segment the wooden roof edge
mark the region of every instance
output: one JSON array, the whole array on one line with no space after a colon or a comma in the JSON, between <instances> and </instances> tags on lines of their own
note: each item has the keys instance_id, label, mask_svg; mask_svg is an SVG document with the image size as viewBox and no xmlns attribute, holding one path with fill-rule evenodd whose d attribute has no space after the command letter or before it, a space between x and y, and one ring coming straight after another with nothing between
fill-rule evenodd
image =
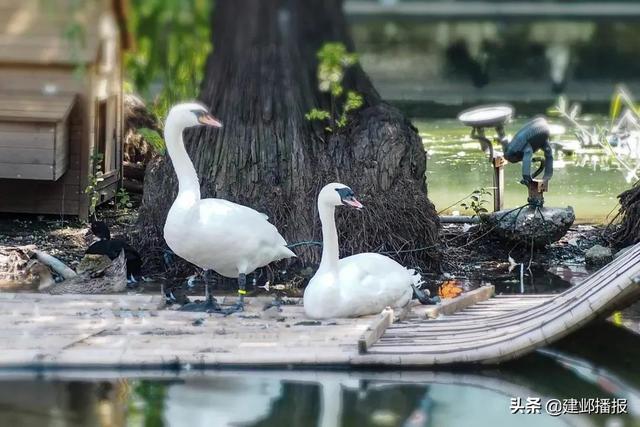
<instances>
[{"instance_id":1,"label":"wooden roof edge","mask_svg":"<svg viewBox=\"0 0 640 427\"><path fill-rule=\"evenodd\" d=\"M55 123L67 120L76 102L77 98L77 94L66 94L64 95L44 95L35 97L37 101L46 103L48 101L60 101L64 102L64 108L57 114L44 115L40 114L36 111L27 112L26 114L22 115L0 110L0 121L27 122L38 122Z\"/></svg>"},{"instance_id":2,"label":"wooden roof edge","mask_svg":"<svg viewBox=\"0 0 640 427\"><path fill-rule=\"evenodd\" d=\"M52 60L30 61L22 59L16 60L4 59L0 58L0 67L7 66L18 68L31 68L36 69L49 68L53 68L61 70L72 70L80 64L85 65L91 62L89 59L78 61L64 60L56 59ZM15 92L19 92L22 90L18 90Z\"/></svg>"},{"instance_id":3,"label":"wooden roof edge","mask_svg":"<svg viewBox=\"0 0 640 427\"><path fill-rule=\"evenodd\" d=\"M62 121L66 121L70 115L77 101L78 96L74 93L75 94L62 95L58 96L62 98L63 96L68 98L69 102L63 114Z\"/></svg>"}]
</instances>

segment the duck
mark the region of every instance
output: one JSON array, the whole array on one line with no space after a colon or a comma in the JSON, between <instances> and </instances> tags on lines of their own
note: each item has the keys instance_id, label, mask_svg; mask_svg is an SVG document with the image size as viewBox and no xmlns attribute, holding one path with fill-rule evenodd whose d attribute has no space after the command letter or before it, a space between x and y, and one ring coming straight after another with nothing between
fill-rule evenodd
<instances>
[{"instance_id":1,"label":"duck","mask_svg":"<svg viewBox=\"0 0 640 427\"><path fill-rule=\"evenodd\" d=\"M167 116L164 131L166 147L178 179L178 193L168 213L164 226L163 235L168 246L174 254L206 271L211 270L222 276L237 279L239 299L234 306L225 310L226 314L244 309L246 276L259 268L283 259L296 256L287 246L287 242L265 215L251 208L219 198L201 198L199 178L184 146L183 131L187 128L204 125L222 129L222 123L210 114L203 105L194 102L178 104L172 107ZM181 309L213 312L222 310L209 291L210 283L216 280L214 274L205 274L205 291L207 296L204 306L194 302Z\"/></svg>"},{"instance_id":2,"label":"duck","mask_svg":"<svg viewBox=\"0 0 640 427\"><path fill-rule=\"evenodd\" d=\"M342 183L330 183L322 188L317 199L317 206L321 223L323 246L320 265L306 287L303 298L304 309L307 316L314 319L356 317L379 313L387 307L401 308L410 303L415 291L422 283L421 277L415 270L406 268L389 257L376 253L362 253L339 259L338 235L335 220L335 208L341 206L346 206L360 210L364 207L356 198L352 189Z\"/></svg>"},{"instance_id":3,"label":"duck","mask_svg":"<svg viewBox=\"0 0 640 427\"><path fill-rule=\"evenodd\" d=\"M124 291L127 285L125 253L124 249L113 261L106 255L88 254L82 259L77 269L77 275L56 283L48 266L34 258L29 261L25 269L26 273L32 275L36 280L38 291L51 294L97 294L116 293Z\"/></svg>"},{"instance_id":4,"label":"duck","mask_svg":"<svg viewBox=\"0 0 640 427\"><path fill-rule=\"evenodd\" d=\"M111 235L110 230L106 223L102 221L92 221L89 229L98 240L92 243L85 252L86 256L90 254L97 255L107 255L111 261L115 260L123 250L126 259L127 281L130 284L134 284L143 277L141 272L142 266L142 257L133 247L123 240L117 239L111 239Z\"/></svg>"}]
</instances>

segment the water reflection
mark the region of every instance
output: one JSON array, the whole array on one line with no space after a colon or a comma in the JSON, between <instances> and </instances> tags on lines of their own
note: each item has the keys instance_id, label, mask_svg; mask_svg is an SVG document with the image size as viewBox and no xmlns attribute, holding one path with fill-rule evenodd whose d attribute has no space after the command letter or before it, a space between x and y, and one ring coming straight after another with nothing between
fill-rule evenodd
<instances>
[{"instance_id":1,"label":"water reflection","mask_svg":"<svg viewBox=\"0 0 640 427\"><path fill-rule=\"evenodd\" d=\"M521 361L495 368L471 371L390 371L386 372L308 371L259 371L155 372L136 371L118 372L55 371L36 374L28 372L4 372L0 378L0 425L32 427L39 426L174 426L178 427L223 426L332 426L399 426L416 427L439 426L627 426L640 425L640 378L624 373L630 367L621 360L604 359L593 351L585 360L584 355L569 355L576 348L569 342L551 351L527 357ZM629 415L598 415L576 414L553 417L544 413L544 403L550 398L627 398ZM541 397L542 414L511 414L510 405L512 397ZM621 332L595 332L598 337L614 336L617 342L611 347L628 346L637 342L637 337ZM638 357L639 350L630 349L631 357ZM575 338L584 344L584 337Z\"/></svg>"}]
</instances>

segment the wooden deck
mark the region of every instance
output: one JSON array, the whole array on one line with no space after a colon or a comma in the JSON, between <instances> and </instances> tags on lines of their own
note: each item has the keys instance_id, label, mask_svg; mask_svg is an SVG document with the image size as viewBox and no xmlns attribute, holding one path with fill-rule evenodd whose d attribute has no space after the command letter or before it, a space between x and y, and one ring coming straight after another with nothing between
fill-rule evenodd
<instances>
[{"instance_id":1,"label":"wooden deck","mask_svg":"<svg viewBox=\"0 0 640 427\"><path fill-rule=\"evenodd\" d=\"M492 288L482 288L437 307L416 306L402 312L386 311L378 315L352 319L339 319L318 322L305 318L302 305L287 305L279 315L261 310L266 299L249 299L247 311L227 317L197 313L185 313L160 307L161 297L146 295L84 295L0 294L0 320L4 326L0 333L0 368L132 368L136 369L189 368L329 367L384 366L391 368L451 364L488 364L515 358L561 338L599 316L605 316L640 297L640 244L578 285L558 295L497 296L489 299Z\"/></svg>"}]
</instances>

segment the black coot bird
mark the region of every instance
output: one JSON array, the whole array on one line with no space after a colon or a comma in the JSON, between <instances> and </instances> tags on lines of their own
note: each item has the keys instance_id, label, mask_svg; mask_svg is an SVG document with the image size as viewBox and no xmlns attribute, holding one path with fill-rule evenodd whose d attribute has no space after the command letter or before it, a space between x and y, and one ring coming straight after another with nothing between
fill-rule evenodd
<instances>
[{"instance_id":1,"label":"black coot bird","mask_svg":"<svg viewBox=\"0 0 640 427\"><path fill-rule=\"evenodd\" d=\"M111 239L110 230L104 221L96 221L91 223L91 231L99 240L90 245L85 254L91 254L106 255L112 260L116 259L124 249L126 259L127 281L131 283L136 283L138 279L142 278L141 270L142 264L142 259L139 253L133 247L123 240L117 239Z\"/></svg>"}]
</instances>

